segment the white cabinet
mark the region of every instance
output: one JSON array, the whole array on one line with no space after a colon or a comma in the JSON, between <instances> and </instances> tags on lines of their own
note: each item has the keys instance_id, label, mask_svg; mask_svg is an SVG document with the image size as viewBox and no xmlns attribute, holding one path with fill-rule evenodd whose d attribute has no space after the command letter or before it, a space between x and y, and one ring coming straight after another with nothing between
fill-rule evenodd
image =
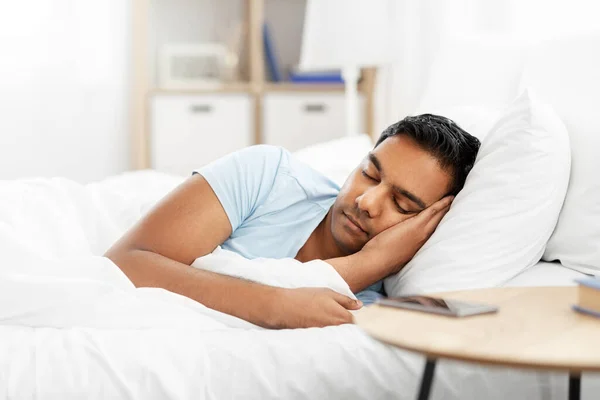
<instances>
[{"instance_id":1,"label":"white cabinet","mask_svg":"<svg viewBox=\"0 0 600 400\"><path fill-rule=\"evenodd\" d=\"M156 95L151 100L151 168L164 172L185 175L189 175L195 169L224 155L247 146L254 144L253 125L253 109L252 100L249 94L216 94L212 95Z\"/></svg>"},{"instance_id":2,"label":"white cabinet","mask_svg":"<svg viewBox=\"0 0 600 400\"><path fill-rule=\"evenodd\" d=\"M273 92L265 94L263 112L263 143L283 146L289 150L294 151L309 145L341 137L345 135L345 105L343 93L303 93L297 92ZM359 120L358 127L361 132L365 132L364 99L361 95L359 101Z\"/></svg>"}]
</instances>

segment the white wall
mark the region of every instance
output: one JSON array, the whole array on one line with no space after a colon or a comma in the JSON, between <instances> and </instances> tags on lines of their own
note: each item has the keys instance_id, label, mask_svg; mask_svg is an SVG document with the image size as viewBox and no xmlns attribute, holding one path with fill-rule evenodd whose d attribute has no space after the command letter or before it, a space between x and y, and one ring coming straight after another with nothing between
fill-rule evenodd
<instances>
[{"instance_id":1,"label":"white wall","mask_svg":"<svg viewBox=\"0 0 600 400\"><path fill-rule=\"evenodd\" d=\"M425 87L429 71L443 37L456 34L467 35L495 35L502 34L518 37L527 42L582 31L596 30L600 29L598 18L600 14L600 3L596 0L421 0L394 0L395 10L392 17L397 28L394 33L393 61L379 70L377 83L375 115L376 119L376 132L380 132L390 124L412 113L417 105Z\"/></svg>"},{"instance_id":2,"label":"white wall","mask_svg":"<svg viewBox=\"0 0 600 400\"><path fill-rule=\"evenodd\" d=\"M21 0L0 2L0 179L36 176L64 176L84 182L96 180L129 169L128 98L130 1L118 0Z\"/></svg>"},{"instance_id":3,"label":"white wall","mask_svg":"<svg viewBox=\"0 0 600 400\"><path fill-rule=\"evenodd\" d=\"M380 132L393 123L413 113L425 88L430 68L434 60L441 38L449 34L466 34L497 33L507 30L512 10L506 0L421 0L417 1L407 0L395 0L391 18L395 27L394 34L392 62L379 69L376 84L375 131Z\"/></svg>"}]
</instances>

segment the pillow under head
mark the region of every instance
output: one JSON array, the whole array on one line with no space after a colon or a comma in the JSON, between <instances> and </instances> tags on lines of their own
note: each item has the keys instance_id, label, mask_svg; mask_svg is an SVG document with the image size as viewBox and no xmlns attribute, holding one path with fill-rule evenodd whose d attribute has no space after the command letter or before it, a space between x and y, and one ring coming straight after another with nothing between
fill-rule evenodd
<instances>
[{"instance_id":1,"label":"pillow under head","mask_svg":"<svg viewBox=\"0 0 600 400\"><path fill-rule=\"evenodd\" d=\"M462 190L456 197L451 208L432 236L409 263L397 274L385 279L385 288L389 296L396 295L499 286L539 261L556 223L567 189L570 167L570 154L568 136L565 126L551 108L537 100L530 91L524 91L501 114L494 124L489 118L496 113L462 112L454 111L445 116L452 118L462 127L480 137L485 135L475 164Z\"/></svg>"}]
</instances>

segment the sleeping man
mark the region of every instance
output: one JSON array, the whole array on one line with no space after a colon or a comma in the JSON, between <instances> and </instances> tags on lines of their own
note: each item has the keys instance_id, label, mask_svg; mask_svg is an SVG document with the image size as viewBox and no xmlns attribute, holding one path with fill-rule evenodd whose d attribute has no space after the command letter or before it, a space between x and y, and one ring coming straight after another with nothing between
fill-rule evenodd
<instances>
[{"instance_id":1,"label":"sleeping man","mask_svg":"<svg viewBox=\"0 0 600 400\"><path fill-rule=\"evenodd\" d=\"M200 169L167 196L105 253L137 287L160 287L193 299L209 307L241 318L267 328L319 327L352 322L351 310L359 309L362 303L328 289L310 288L287 289L274 287L191 267L195 259L211 252L219 246L248 258L294 258L302 262L319 259L329 262L355 294L366 289L382 291L381 279L397 272L408 262L431 235L449 208L454 196L460 191L473 165L480 145L479 141L447 118L427 114L407 118L388 127L381 135L373 149L349 176L341 189L330 180L296 159L283 148L263 145L250 147L224 157Z\"/></svg>"}]
</instances>

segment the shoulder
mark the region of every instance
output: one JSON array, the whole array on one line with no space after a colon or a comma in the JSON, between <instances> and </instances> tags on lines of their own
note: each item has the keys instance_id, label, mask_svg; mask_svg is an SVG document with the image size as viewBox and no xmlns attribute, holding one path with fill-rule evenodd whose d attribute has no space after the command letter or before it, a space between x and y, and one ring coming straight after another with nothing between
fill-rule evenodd
<instances>
[{"instance_id":1,"label":"shoulder","mask_svg":"<svg viewBox=\"0 0 600 400\"><path fill-rule=\"evenodd\" d=\"M284 147L262 144L244 148L228 155L198 170L209 182L213 186L224 185L226 181L232 186L241 186L235 190L247 192L260 204L272 190L271 197L284 196L295 197L300 196L307 200L327 196L335 196L339 190L338 185L328 178L305 163L299 160Z\"/></svg>"},{"instance_id":2,"label":"shoulder","mask_svg":"<svg viewBox=\"0 0 600 400\"><path fill-rule=\"evenodd\" d=\"M254 145L237 151L231 154L233 160L241 164L251 166L259 166L278 167L286 155L287 151L281 147L269 145Z\"/></svg>"},{"instance_id":3,"label":"shoulder","mask_svg":"<svg viewBox=\"0 0 600 400\"><path fill-rule=\"evenodd\" d=\"M255 145L244 148L236 152L238 154L241 156L251 156L263 158L268 159L280 159L284 153L289 152L285 149L283 147L265 144L258 144L260 145Z\"/></svg>"},{"instance_id":4,"label":"shoulder","mask_svg":"<svg viewBox=\"0 0 600 400\"><path fill-rule=\"evenodd\" d=\"M339 186L329 178L324 175L307 164L298 159L286 149L281 148L281 160L279 167L278 175L294 181L304 192L308 198L320 197L324 195L329 196L336 196L340 189Z\"/></svg>"},{"instance_id":5,"label":"shoulder","mask_svg":"<svg viewBox=\"0 0 600 400\"><path fill-rule=\"evenodd\" d=\"M260 173L273 176L280 175L284 178L290 178L297 181L303 187L308 188L316 186L324 186L339 189L336 184L324 175L311 167L311 166L299 160L289 151L283 147L263 144L248 147L235 153L238 161L255 173Z\"/></svg>"},{"instance_id":6,"label":"shoulder","mask_svg":"<svg viewBox=\"0 0 600 400\"><path fill-rule=\"evenodd\" d=\"M214 161L193 172L199 173L207 179L212 186L218 179L219 181L228 180L232 184L247 185L272 183L277 175L284 156L284 149L275 146L265 145L257 145L244 148L229 154Z\"/></svg>"}]
</instances>

